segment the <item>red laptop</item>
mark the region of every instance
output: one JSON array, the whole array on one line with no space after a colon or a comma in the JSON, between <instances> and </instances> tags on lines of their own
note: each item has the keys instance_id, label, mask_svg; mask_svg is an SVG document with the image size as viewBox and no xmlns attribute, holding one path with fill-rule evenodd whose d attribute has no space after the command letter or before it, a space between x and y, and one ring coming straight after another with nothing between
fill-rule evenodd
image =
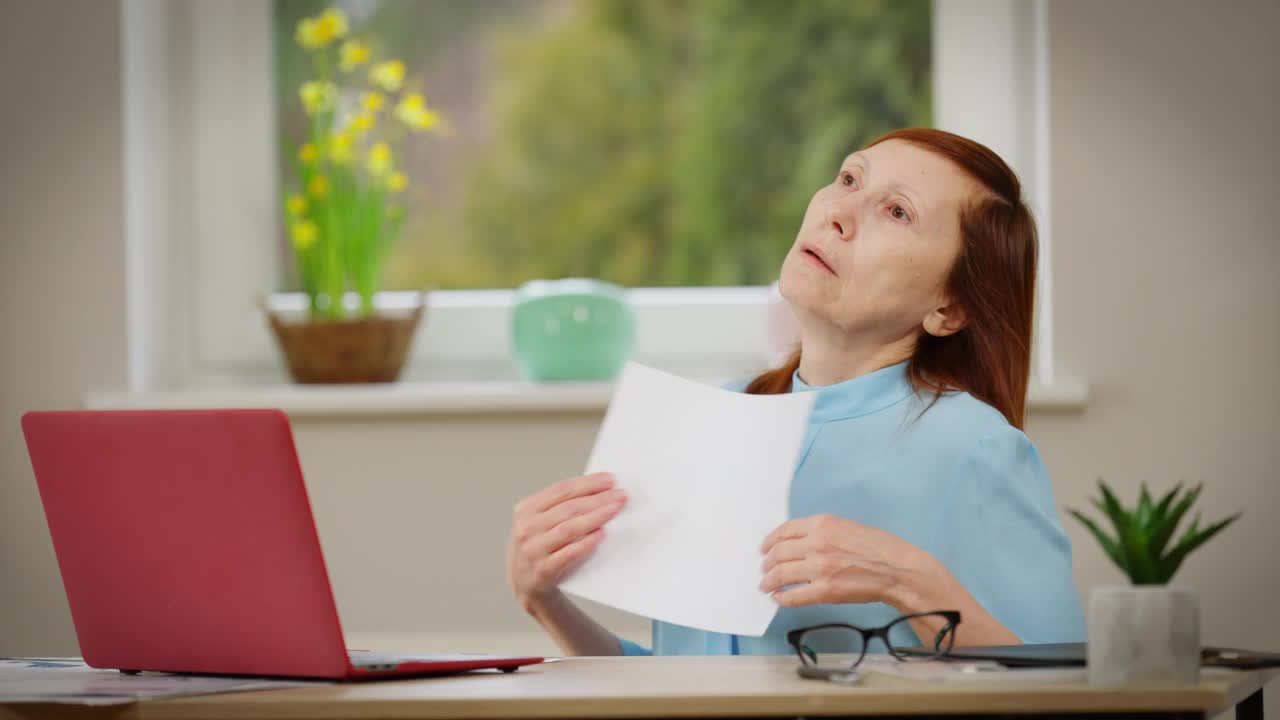
<instances>
[{"instance_id":1,"label":"red laptop","mask_svg":"<svg viewBox=\"0 0 1280 720\"><path fill-rule=\"evenodd\" d=\"M406 656L346 650L287 416L275 410L211 410L207 411L107 411L26 413L22 425L83 657L89 666L124 670L339 679L366 679L495 668L508 672L543 659L459 654Z\"/></svg>"}]
</instances>

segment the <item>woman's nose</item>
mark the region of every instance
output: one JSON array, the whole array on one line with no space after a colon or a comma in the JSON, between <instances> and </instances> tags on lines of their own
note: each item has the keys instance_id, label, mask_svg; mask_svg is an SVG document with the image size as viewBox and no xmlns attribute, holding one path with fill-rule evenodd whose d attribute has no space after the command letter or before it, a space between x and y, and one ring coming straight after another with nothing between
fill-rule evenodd
<instances>
[{"instance_id":1,"label":"woman's nose","mask_svg":"<svg viewBox=\"0 0 1280 720\"><path fill-rule=\"evenodd\" d=\"M842 241L852 241L856 232L858 210L860 203L854 192L843 197L837 198L826 205L825 214L825 219L828 226L836 231Z\"/></svg>"}]
</instances>

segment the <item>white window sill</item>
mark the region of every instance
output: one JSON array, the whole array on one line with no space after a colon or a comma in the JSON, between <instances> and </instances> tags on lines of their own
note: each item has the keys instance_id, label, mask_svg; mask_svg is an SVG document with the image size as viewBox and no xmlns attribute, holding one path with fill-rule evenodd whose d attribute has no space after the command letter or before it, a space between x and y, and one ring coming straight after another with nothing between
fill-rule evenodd
<instances>
[{"instance_id":1,"label":"white window sill","mask_svg":"<svg viewBox=\"0 0 1280 720\"><path fill-rule=\"evenodd\" d=\"M524 412L597 412L606 409L614 386L608 382L568 383L493 382L404 382L384 385L308 386L285 384L205 388L139 393L108 391L90 393L84 401L87 409L196 409L219 408L280 408L293 417L519 413ZM1084 410L1088 400L1088 384L1077 380L1060 380L1050 385L1032 384L1028 396L1028 412L1076 412ZM698 378L709 384L721 384L723 380Z\"/></svg>"}]
</instances>

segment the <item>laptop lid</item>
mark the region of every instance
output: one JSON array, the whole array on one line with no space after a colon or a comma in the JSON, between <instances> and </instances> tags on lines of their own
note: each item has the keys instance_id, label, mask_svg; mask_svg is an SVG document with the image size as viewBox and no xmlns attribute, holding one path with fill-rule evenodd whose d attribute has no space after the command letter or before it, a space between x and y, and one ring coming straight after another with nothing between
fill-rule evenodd
<instances>
[{"instance_id":1,"label":"laptop lid","mask_svg":"<svg viewBox=\"0 0 1280 720\"><path fill-rule=\"evenodd\" d=\"M276 410L213 410L205 411L106 411L26 413L22 425L84 661L93 667L180 672L341 678L350 669L338 617L286 415Z\"/></svg>"}]
</instances>

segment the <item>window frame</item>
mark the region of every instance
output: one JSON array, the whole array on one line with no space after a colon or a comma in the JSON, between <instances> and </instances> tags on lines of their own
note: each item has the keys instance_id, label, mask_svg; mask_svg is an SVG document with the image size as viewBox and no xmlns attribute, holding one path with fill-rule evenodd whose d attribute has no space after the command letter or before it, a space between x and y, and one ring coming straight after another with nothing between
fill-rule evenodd
<instances>
[{"instance_id":1,"label":"window frame","mask_svg":"<svg viewBox=\"0 0 1280 720\"><path fill-rule=\"evenodd\" d=\"M123 21L130 380L130 391L282 382L287 376L261 310L282 274L278 242L280 213L269 0L123 0ZM935 126L968 135L993 147L1019 172L1039 221L1041 246L1033 386L1054 383L1048 169L1047 0L935 0L933 9L934 95ZM635 360L689 376L726 377L762 370L771 360L767 334L771 288L754 286L727 288L634 288L627 292L637 320ZM404 374L408 381L509 381L518 377L509 342L510 289L432 292ZM403 305L408 294L387 293L387 302ZM288 304L300 298L276 297L271 302Z\"/></svg>"}]
</instances>

